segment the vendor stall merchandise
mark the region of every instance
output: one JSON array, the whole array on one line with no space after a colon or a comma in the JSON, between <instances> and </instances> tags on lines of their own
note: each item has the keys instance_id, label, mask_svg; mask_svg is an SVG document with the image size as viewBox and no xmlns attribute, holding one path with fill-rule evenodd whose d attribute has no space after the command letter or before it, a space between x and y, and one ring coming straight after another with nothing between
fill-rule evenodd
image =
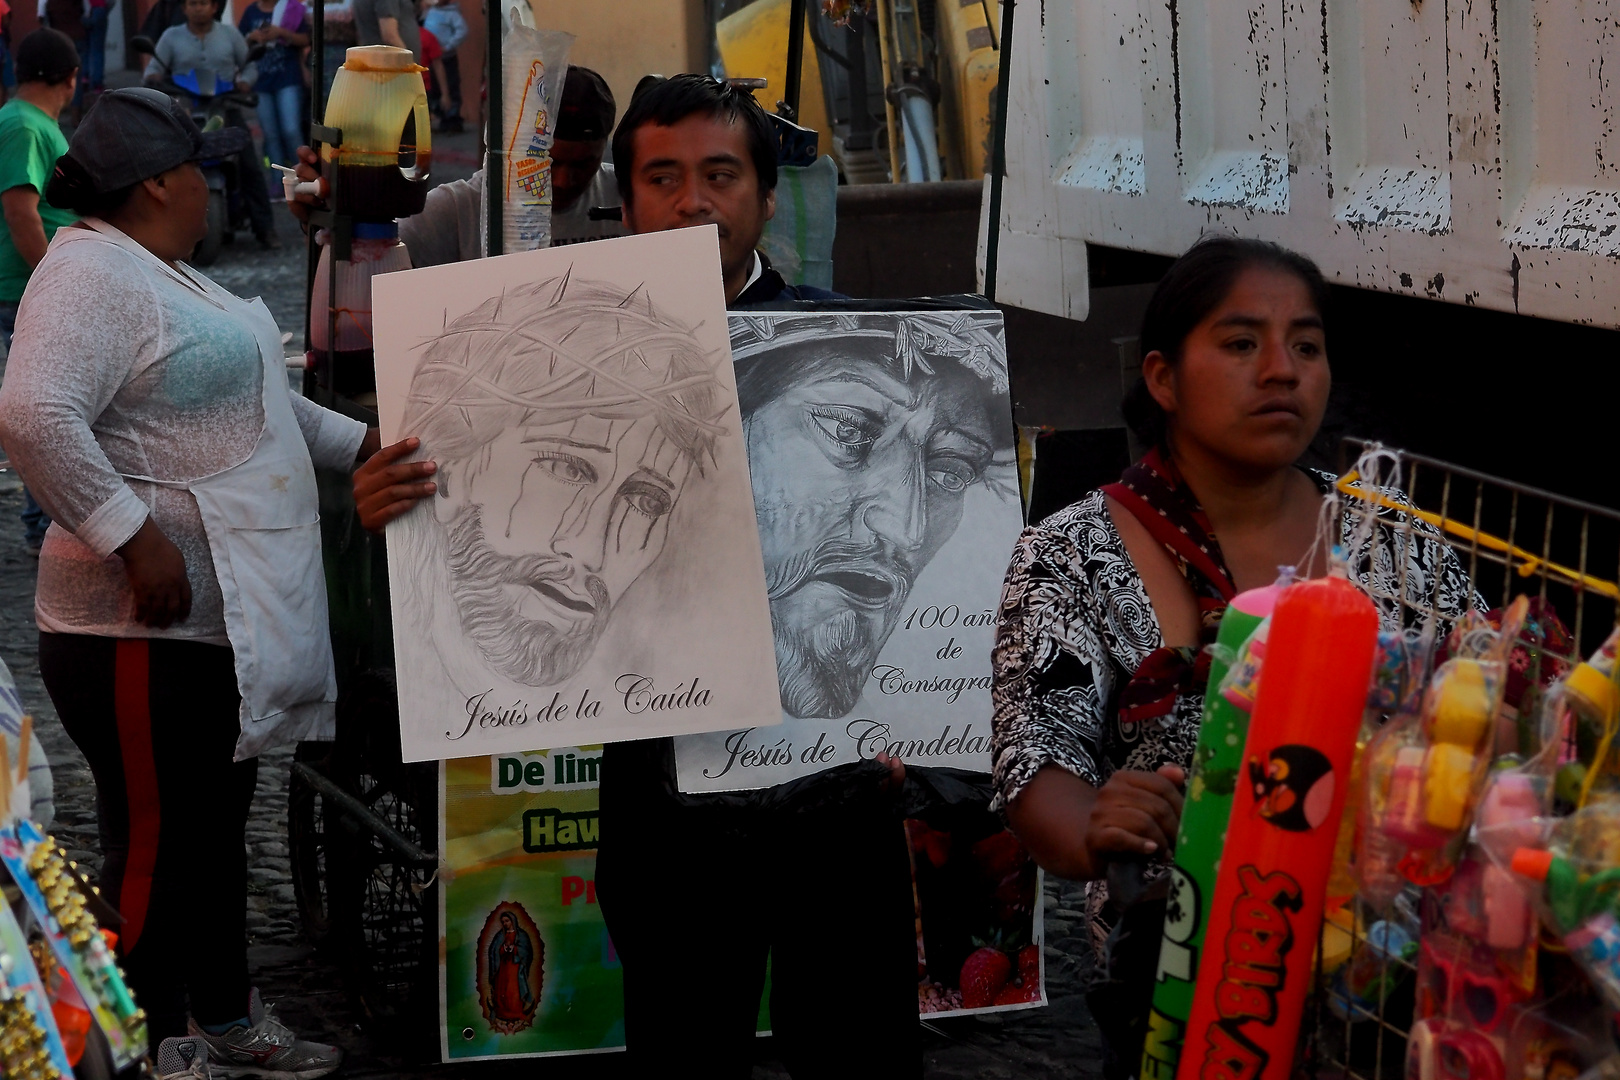
<instances>
[{"instance_id":1,"label":"vendor stall merchandise","mask_svg":"<svg viewBox=\"0 0 1620 1080\"><path fill-rule=\"evenodd\" d=\"M1333 547L1328 578L1296 583L1288 575L1229 610L1216 657L1178 847L1141 1077L1468 1080L1620 1075L1614 1034L1620 991L1620 692L1614 551L1620 546L1620 514L1425 459L1370 447L1337 484L1343 535L1319 537ZM1407 566L1404 548L1417 536L1442 537L1468 569L1474 601L1460 620L1443 620L1418 567L1387 595L1360 591L1341 569L1362 559Z\"/></svg>"},{"instance_id":2,"label":"vendor stall merchandise","mask_svg":"<svg viewBox=\"0 0 1620 1080\"><path fill-rule=\"evenodd\" d=\"M14 768L6 744L0 741L0 888L5 892L0 907L0 1075L12 1080L53 1080L74 1075L74 1067L82 1065L96 1076L147 1062L148 1041L145 1014L137 1005L113 954L117 936L110 927L119 920L60 847L26 816L30 804L27 758L32 722L24 717L18 765Z\"/></svg>"}]
</instances>

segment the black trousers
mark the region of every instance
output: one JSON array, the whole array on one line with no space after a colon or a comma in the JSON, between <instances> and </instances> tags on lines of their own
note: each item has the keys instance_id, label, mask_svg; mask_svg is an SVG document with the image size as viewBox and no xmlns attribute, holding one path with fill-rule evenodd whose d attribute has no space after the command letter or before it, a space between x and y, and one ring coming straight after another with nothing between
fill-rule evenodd
<instances>
[{"instance_id":1,"label":"black trousers","mask_svg":"<svg viewBox=\"0 0 1620 1080\"><path fill-rule=\"evenodd\" d=\"M239 697L231 649L221 646L160 639L127 639L40 633L40 672L66 731L86 758L95 778L103 863L99 887L126 920L117 930L124 966L139 1003L147 1012L153 1041L185 1033L188 998L192 1016L201 1024L225 1023L247 1014L249 988L246 952L247 862L244 831L256 783L257 761L232 762L239 729Z\"/></svg>"},{"instance_id":2,"label":"black trousers","mask_svg":"<svg viewBox=\"0 0 1620 1080\"><path fill-rule=\"evenodd\" d=\"M915 906L902 819L882 798L803 814L735 807L688 807L654 794L661 785L646 743L608 746L604 762L596 894L624 971L626 1039L633 1075L669 1075L689 1068L711 1077L749 1077L756 1046L754 1034L769 957L771 976L770 1012L776 1050L796 1080L857 1076L921 1077L922 1067L918 1014Z\"/></svg>"},{"instance_id":3,"label":"black trousers","mask_svg":"<svg viewBox=\"0 0 1620 1080\"><path fill-rule=\"evenodd\" d=\"M256 238L264 239L276 233L264 163L256 145L250 141L248 150L237 157L239 194ZM247 116L239 109L230 107L227 123L248 130Z\"/></svg>"},{"instance_id":4,"label":"black trousers","mask_svg":"<svg viewBox=\"0 0 1620 1080\"><path fill-rule=\"evenodd\" d=\"M442 57L443 65L451 107L445 115L449 117L460 117L462 109L462 97L461 78L457 51L453 50Z\"/></svg>"}]
</instances>

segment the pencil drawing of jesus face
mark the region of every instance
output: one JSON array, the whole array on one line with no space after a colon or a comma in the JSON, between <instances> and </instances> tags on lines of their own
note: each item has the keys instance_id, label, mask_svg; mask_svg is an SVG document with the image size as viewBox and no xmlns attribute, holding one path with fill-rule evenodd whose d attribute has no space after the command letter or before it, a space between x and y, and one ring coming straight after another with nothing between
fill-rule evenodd
<instances>
[{"instance_id":1,"label":"pencil drawing of jesus face","mask_svg":"<svg viewBox=\"0 0 1620 1080\"><path fill-rule=\"evenodd\" d=\"M570 677L590 655L616 603L665 548L675 504L692 468L692 459L670 440L654 416L614 420L589 415L569 422L521 426L503 431L486 449L483 460L523 461L521 470L463 469L466 481L450 475L451 496L440 515L449 530L453 591L464 627L494 667L524 684L547 685Z\"/></svg>"},{"instance_id":2,"label":"pencil drawing of jesus face","mask_svg":"<svg viewBox=\"0 0 1620 1080\"><path fill-rule=\"evenodd\" d=\"M915 579L956 531L966 491L982 478L994 455L993 415L981 382L952 365L919 377L903 378L873 356L823 354L792 365L785 356L766 360L798 371L798 377L745 409L745 428L775 636L783 708L795 717L841 717L854 708L869 670L900 619ZM859 354L861 342L844 347Z\"/></svg>"},{"instance_id":3,"label":"pencil drawing of jesus face","mask_svg":"<svg viewBox=\"0 0 1620 1080\"><path fill-rule=\"evenodd\" d=\"M724 402L715 371L725 358L700 344L689 329L658 312L644 287L629 289L568 274L509 290L451 321L427 344L412 379L405 421L441 466L429 546L448 571L447 591L470 652L501 677L531 686L549 686L573 677L589 659L622 597L670 545L673 516L686 482L714 459Z\"/></svg>"}]
</instances>

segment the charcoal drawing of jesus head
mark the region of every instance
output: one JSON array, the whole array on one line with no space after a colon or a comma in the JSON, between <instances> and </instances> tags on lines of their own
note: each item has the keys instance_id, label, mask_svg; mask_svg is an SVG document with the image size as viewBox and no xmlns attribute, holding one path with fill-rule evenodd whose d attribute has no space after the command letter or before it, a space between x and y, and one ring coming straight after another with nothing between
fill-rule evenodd
<instances>
[{"instance_id":1,"label":"charcoal drawing of jesus head","mask_svg":"<svg viewBox=\"0 0 1620 1080\"><path fill-rule=\"evenodd\" d=\"M969 488L994 481L993 467L1007 464L1012 443L1004 350L971 316L848 315L734 319L732 343L773 627L783 709L798 718L839 718L855 706L879 653L897 625L917 577L955 533Z\"/></svg>"},{"instance_id":2,"label":"charcoal drawing of jesus head","mask_svg":"<svg viewBox=\"0 0 1620 1080\"><path fill-rule=\"evenodd\" d=\"M684 490L710 472L725 405L715 369L724 358L702 347L690 329L657 307L647 292L566 276L509 291L450 322L427 346L410 384L404 424L439 463L439 496L432 500L434 543L441 548L462 630L492 670L523 685L548 686L569 679L588 660L624 593L656 563L670 541L673 512Z\"/></svg>"}]
</instances>

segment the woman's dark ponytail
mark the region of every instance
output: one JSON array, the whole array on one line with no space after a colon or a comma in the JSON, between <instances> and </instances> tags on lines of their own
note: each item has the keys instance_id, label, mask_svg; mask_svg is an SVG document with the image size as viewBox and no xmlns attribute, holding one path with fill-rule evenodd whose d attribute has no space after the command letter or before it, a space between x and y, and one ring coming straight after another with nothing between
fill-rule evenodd
<instances>
[{"instance_id":1,"label":"woman's dark ponytail","mask_svg":"<svg viewBox=\"0 0 1620 1080\"><path fill-rule=\"evenodd\" d=\"M1305 285L1325 325L1328 320L1330 290L1317 265L1308 258L1271 242L1220 235L1205 236L1171 265L1159 282L1145 310L1140 335L1140 352L1143 357L1157 350L1174 365L1179 363L1186 338L1226 297L1243 271L1252 267L1270 268L1294 275ZM1167 448L1169 418L1150 392L1144 378L1139 377L1125 394L1120 405L1125 422L1144 446Z\"/></svg>"},{"instance_id":2,"label":"woman's dark ponytail","mask_svg":"<svg viewBox=\"0 0 1620 1080\"><path fill-rule=\"evenodd\" d=\"M136 185L129 185L111 192L99 192L89 172L69 154L58 159L52 176L46 186L46 199L51 205L72 211L82 217L105 217L121 208L130 198Z\"/></svg>"}]
</instances>

